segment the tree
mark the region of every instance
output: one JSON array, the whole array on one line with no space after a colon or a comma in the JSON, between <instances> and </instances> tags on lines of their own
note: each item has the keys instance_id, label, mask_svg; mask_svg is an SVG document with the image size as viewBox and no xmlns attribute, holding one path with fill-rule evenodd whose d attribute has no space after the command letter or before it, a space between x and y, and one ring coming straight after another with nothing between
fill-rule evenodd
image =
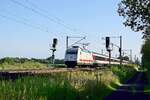
<instances>
[{"instance_id":1,"label":"tree","mask_svg":"<svg viewBox=\"0 0 150 100\"><path fill-rule=\"evenodd\" d=\"M143 38L146 39L150 39L150 0L122 0L119 4L118 12L120 16L122 16L127 20L124 23L125 26L129 26L132 30L138 32L136 31L141 31L143 34Z\"/></svg>"},{"instance_id":2,"label":"tree","mask_svg":"<svg viewBox=\"0 0 150 100\"><path fill-rule=\"evenodd\" d=\"M146 40L144 45L143 45L141 50L142 56L142 62L144 66L149 67L150 65L150 39L149 39L147 40Z\"/></svg>"},{"instance_id":3,"label":"tree","mask_svg":"<svg viewBox=\"0 0 150 100\"><path fill-rule=\"evenodd\" d=\"M144 46L143 44L141 52L146 59L150 59L150 39L148 40L146 40Z\"/></svg>"},{"instance_id":4,"label":"tree","mask_svg":"<svg viewBox=\"0 0 150 100\"><path fill-rule=\"evenodd\" d=\"M64 59L56 59L55 62L55 64L64 64Z\"/></svg>"}]
</instances>

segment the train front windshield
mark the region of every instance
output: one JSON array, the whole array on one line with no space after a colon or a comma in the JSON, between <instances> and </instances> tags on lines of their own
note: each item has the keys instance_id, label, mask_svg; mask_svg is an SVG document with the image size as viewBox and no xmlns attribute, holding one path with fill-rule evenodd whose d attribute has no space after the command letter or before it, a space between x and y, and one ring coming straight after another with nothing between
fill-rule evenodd
<instances>
[{"instance_id":1,"label":"train front windshield","mask_svg":"<svg viewBox=\"0 0 150 100\"><path fill-rule=\"evenodd\" d=\"M77 50L67 50L66 54L77 54Z\"/></svg>"},{"instance_id":2,"label":"train front windshield","mask_svg":"<svg viewBox=\"0 0 150 100\"><path fill-rule=\"evenodd\" d=\"M66 64L68 68L74 68L77 64L77 60L78 50L76 49L70 49L66 51L65 60L65 64Z\"/></svg>"},{"instance_id":3,"label":"train front windshield","mask_svg":"<svg viewBox=\"0 0 150 100\"><path fill-rule=\"evenodd\" d=\"M65 61L77 61L78 50L77 49L75 50L67 50L66 53L65 57Z\"/></svg>"}]
</instances>

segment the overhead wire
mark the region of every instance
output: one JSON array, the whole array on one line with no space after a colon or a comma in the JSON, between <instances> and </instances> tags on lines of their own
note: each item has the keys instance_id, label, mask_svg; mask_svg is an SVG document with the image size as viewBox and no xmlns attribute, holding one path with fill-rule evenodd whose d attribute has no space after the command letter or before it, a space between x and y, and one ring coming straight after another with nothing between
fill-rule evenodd
<instances>
[{"instance_id":1,"label":"overhead wire","mask_svg":"<svg viewBox=\"0 0 150 100\"><path fill-rule=\"evenodd\" d=\"M5 19L13 21L17 23L23 24L29 27L31 27L35 29L37 29L41 31L49 33L49 31L42 28L38 26L36 26L30 23L23 21L17 19L9 16L7 15L1 14L0 12L0 17L4 18Z\"/></svg>"},{"instance_id":2,"label":"overhead wire","mask_svg":"<svg viewBox=\"0 0 150 100\"><path fill-rule=\"evenodd\" d=\"M42 13L39 11L31 7L27 6L22 3L17 1L18 0L11 0L12 2L18 5L23 7L24 8L29 10L39 15L45 17L43 18L49 19L49 21L56 23L71 31L75 32L76 30L66 25L59 21L53 19L47 15Z\"/></svg>"},{"instance_id":3,"label":"overhead wire","mask_svg":"<svg viewBox=\"0 0 150 100\"><path fill-rule=\"evenodd\" d=\"M63 23L66 24L66 23L64 23L64 21L61 19L49 13L48 11L45 10L45 9L43 9L36 5L37 5L29 0L25 0L27 4L28 3L29 5L32 6L33 8L35 8L42 12L46 13L47 15L50 15L52 18L54 18L54 19ZM68 25L68 24L67 25Z\"/></svg>"},{"instance_id":4,"label":"overhead wire","mask_svg":"<svg viewBox=\"0 0 150 100\"><path fill-rule=\"evenodd\" d=\"M48 14L46 15L54 19L65 26L70 28L71 29L75 32L80 32L79 29L75 28L72 28L72 25L71 25L67 23L65 23L65 21L56 16L55 16L51 14L47 11L45 9L41 8L34 3L29 0L26 0L26 4L27 3L31 6L46 14ZM80 33L84 33L86 32L82 32Z\"/></svg>"},{"instance_id":5,"label":"overhead wire","mask_svg":"<svg viewBox=\"0 0 150 100\"><path fill-rule=\"evenodd\" d=\"M44 26L37 23L33 23L35 24L31 23L31 21L30 20L24 17L21 17L7 10L3 10L5 9L1 10L0 8L0 12L3 13L4 13L8 14L8 12L10 17L10 15L14 17L18 20L19 19L25 22L26 23L28 23L32 25L33 26L35 26L41 28L42 30L41 26L42 27ZM48 29L45 29L46 30L48 31ZM44 30L44 28L42 29Z\"/></svg>"},{"instance_id":6,"label":"overhead wire","mask_svg":"<svg viewBox=\"0 0 150 100\"><path fill-rule=\"evenodd\" d=\"M70 28L71 30L72 31L77 32L86 33L82 31L82 32L78 29L77 28L73 28L72 25L71 25L67 23L65 23L65 21L56 16L55 16L51 14L47 11L45 9L41 8L34 3L29 0L26 0L26 4L27 3L31 6L46 14L48 15L46 16L52 17L50 18L54 19L66 27Z\"/></svg>"},{"instance_id":7,"label":"overhead wire","mask_svg":"<svg viewBox=\"0 0 150 100\"><path fill-rule=\"evenodd\" d=\"M35 3L31 2L31 0L25 0L27 4L28 4L34 8L46 14L48 16L53 19L64 25L65 26L69 27L71 29L71 31L75 32L75 33L80 33L80 35L84 36L88 34L86 32L84 32L76 28L72 28L72 25L69 24L67 23L66 25L65 21L60 18L54 15L50 14L48 11L38 6L38 5L36 5ZM82 33L82 34L81 34Z\"/></svg>"}]
</instances>

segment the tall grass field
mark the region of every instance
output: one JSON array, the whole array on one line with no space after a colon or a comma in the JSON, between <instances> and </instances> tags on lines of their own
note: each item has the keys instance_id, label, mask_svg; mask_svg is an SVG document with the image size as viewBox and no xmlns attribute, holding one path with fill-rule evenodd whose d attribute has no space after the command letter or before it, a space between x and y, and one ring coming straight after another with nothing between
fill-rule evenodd
<instances>
[{"instance_id":1,"label":"tall grass field","mask_svg":"<svg viewBox=\"0 0 150 100\"><path fill-rule=\"evenodd\" d=\"M117 66L112 66L112 67L106 70L88 71L67 72L51 73L47 75L25 77L14 80L0 80L0 100L99 100L103 99L111 93L117 89L117 87L121 85L121 83L129 79L130 74L130 78L135 72L134 68L128 67L124 67L124 68Z\"/></svg>"}]
</instances>

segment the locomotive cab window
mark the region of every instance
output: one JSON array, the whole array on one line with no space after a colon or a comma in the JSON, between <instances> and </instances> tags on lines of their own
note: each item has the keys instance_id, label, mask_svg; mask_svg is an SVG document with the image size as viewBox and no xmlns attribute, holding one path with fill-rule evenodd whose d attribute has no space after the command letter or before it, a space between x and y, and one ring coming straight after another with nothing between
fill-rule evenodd
<instances>
[{"instance_id":1,"label":"locomotive cab window","mask_svg":"<svg viewBox=\"0 0 150 100\"><path fill-rule=\"evenodd\" d=\"M77 54L77 50L72 51L74 50L70 51L71 50L67 51L67 54Z\"/></svg>"}]
</instances>

